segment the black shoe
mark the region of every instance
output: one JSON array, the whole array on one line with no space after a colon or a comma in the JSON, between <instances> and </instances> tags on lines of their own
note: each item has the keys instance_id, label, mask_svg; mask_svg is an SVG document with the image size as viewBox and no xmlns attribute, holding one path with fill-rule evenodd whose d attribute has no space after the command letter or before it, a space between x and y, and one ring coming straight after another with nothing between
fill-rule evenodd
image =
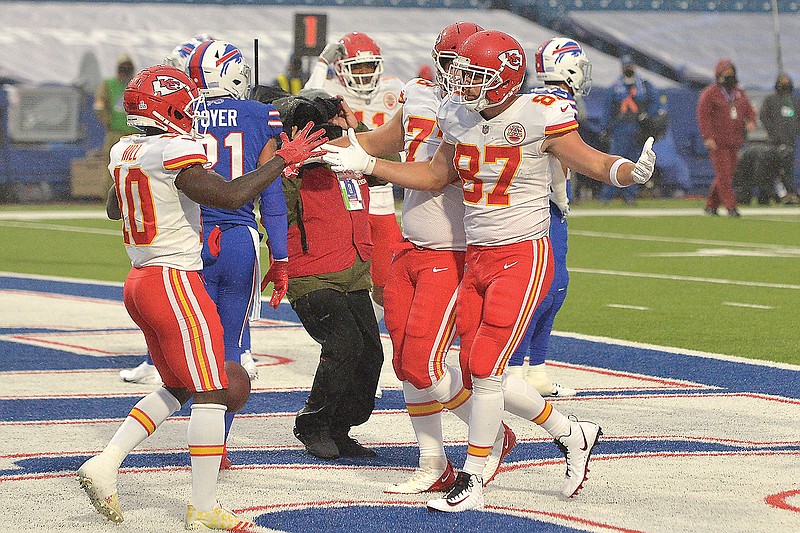
<instances>
[{"instance_id":1,"label":"black shoe","mask_svg":"<svg viewBox=\"0 0 800 533\"><path fill-rule=\"evenodd\" d=\"M707 214L713 216L719 216L719 214L717 211L717 209L713 209L708 207L705 207L704 210L705 214Z\"/></svg>"},{"instance_id":2,"label":"black shoe","mask_svg":"<svg viewBox=\"0 0 800 533\"><path fill-rule=\"evenodd\" d=\"M728 215L731 217L741 217L741 215L737 208L732 208L734 209L729 210Z\"/></svg>"},{"instance_id":3,"label":"black shoe","mask_svg":"<svg viewBox=\"0 0 800 533\"><path fill-rule=\"evenodd\" d=\"M363 446L356 440L345 434L346 435L335 435L332 437L339 451L339 455L343 457L376 457L377 453L373 450Z\"/></svg>"},{"instance_id":4,"label":"black shoe","mask_svg":"<svg viewBox=\"0 0 800 533\"><path fill-rule=\"evenodd\" d=\"M329 434L321 432L316 432L302 433L295 427L293 431L296 438L303 443L308 453L319 458L328 459L335 459L342 455L336 444Z\"/></svg>"}]
</instances>

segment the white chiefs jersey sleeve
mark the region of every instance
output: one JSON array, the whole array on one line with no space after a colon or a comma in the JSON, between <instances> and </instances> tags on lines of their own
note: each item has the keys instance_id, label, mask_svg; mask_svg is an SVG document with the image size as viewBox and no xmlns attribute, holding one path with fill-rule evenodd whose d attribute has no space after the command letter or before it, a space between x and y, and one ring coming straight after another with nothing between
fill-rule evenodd
<instances>
[{"instance_id":1,"label":"white chiefs jersey sleeve","mask_svg":"<svg viewBox=\"0 0 800 533\"><path fill-rule=\"evenodd\" d=\"M546 136L576 130L578 125L572 103L561 98L555 93L519 95L513 104L496 117L486 120L480 115L450 101L443 103L437 119L445 141L455 145L454 164L461 178L465 209L465 227L468 244L497 246L541 238L549 233L549 197L551 178L551 155L541 150Z\"/></svg>"},{"instance_id":2,"label":"white chiefs jersey sleeve","mask_svg":"<svg viewBox=\"0 0 800 533\"><path fill-rule=\"evenodd\" d=\"M403 227L403 236L415 245L436 250L453 250L462 251L466 249L466 238L464 230L464 215L463 194L459 185L448 185L444 190L435 192L406 189L404 198L402 215ZM411 161L426 161L432 158L442 139L442 134L437 125L436 117L441 101L441 90L437 84L418 78L410 81L403 88L400 94L400 101L403 105L402 112L406 160Z\"/></svg>"},{"instance_id":3,"label":"white chiefs jersey sleeve","mask_svg":"<svg viewBox=\"0 0 800 533\"><path fill-rule=\"evenodd\" d=\"M170 135L151 136L133 135L122 139L111 149L109 169L113 177L123 219L123 236L126 249L134 267L163 266L184 270L200 270L203 266L201 258L202 230L199 205L184 195L175 185L175 178L181 170L190 166L208 163L203 145L191 137Z\"/></svg>"},{"instance_id":4,"label":"white chiefs jersey sleeve","mask_svg":"<svg viewBox=\"0 0 800 533\"><path fill-rule=\"evenodd\" d=\"M400 108L399 97L402 85L399 79L382 75L374 92L367 98L355 95L347 91L338 78L326 79L322 84L321 88L331 95L341 95L353 111L358 121L364 123L369 129L374 129L388 121ZM395 214L393 188L391 184L370 187L370 195L369 214L384 215Z\"/></svg>"}]
</instances>

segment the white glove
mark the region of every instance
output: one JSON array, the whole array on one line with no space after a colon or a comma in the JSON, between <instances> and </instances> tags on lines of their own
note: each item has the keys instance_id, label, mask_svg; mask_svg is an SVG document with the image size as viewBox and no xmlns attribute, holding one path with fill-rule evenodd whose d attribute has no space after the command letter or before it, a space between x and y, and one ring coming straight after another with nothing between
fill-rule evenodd
<instances>
[{"instance_id":1,"label":"white glove","mask_svg":"<svg viewBox=\"0 0 800 533\"><path fill-rule=\"evenodd\" d=\"M343 57L346 51L344 45L338 42L333 43L328 43L323 50L318 58L328 64L330 64Z\"/></svg>"},{"instance_id":2,"label":"white glove","mask_svg":"<svg viewBox=\"0 0 800 533\"><path fill-rule=\"evenodd\" d=\"M649 137L645 143L643 149L641 156L635 164L634 168L631 173L631 176L636 184L643 184L649 180L654 172L656 157L655 152L651 149L655 138Z\"/></svg>"},{"instance_id":3,"label":"white glove","mask_svg":"<svg viewBox=\"0 0 800 533\"><path fill-rule=\"evenodd\" d=\"M551 198L561 212L563 217L567 216L569 212L569 203L567 191L567 180L560 163L556 163L558 167L553 177L553 181L551 186L552 190Z\"/></svg>"},{"instance_id":4,"label":"white glove","mask_svg":"<svg viewBox=\"0 0 800 533\"><path fill-rule=\"evenodd\" d=\"M345 171L359 172L363 174L372 174L377 159L370 155L360 146L354 129L350 128L348 131L348 135L351 145L345 148L334 146L326 147L330 151L323 155L323 160L330 165L333 172L347 172Z\"/></svg>"}]
</instances>

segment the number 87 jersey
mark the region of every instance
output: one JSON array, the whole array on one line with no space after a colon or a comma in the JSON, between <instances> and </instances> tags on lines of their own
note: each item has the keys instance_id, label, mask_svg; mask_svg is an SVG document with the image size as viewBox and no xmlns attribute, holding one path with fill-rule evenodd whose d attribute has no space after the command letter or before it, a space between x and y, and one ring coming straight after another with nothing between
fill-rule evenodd
<instances>
[{"instance_id":1,"label":"number 87 jersey","mask_svg":"<svg viewBox=\"0 0 800 533\"><path fill-rule=\"evenodd\" d=\"M207 157L203 145L191 137L171 134L153 136L133 135L124 137L111 148L109 170L113 178L123 220L123 237L127 252L134 267L163 266L183 270L202 270L201 250L202 246L202 233L200 206L177 189L175 182L178 173L185 168L198 164L207 164Z\"/></svg>"},{"instance_id":2,"label":"number 87 jersey","mask_svg":"<svg viewBox=\"0 0 800 533\"><path fill-rule=\"evenodd\" d=\"M548 135L564 133L578 129L574 101L562 90L546 87L531 94L519 95L514 103L497 116L488 120L484 119L480 113L467 110L463 105L447 100L439 108L438 121L445 142L455 145L454 165L461 179L465 206L465 227L468 245L497 246L538 239L549 233L549 195L552 178L551 161L554 156L542 151L542 144Z\"/></svg>"}]
</instances>

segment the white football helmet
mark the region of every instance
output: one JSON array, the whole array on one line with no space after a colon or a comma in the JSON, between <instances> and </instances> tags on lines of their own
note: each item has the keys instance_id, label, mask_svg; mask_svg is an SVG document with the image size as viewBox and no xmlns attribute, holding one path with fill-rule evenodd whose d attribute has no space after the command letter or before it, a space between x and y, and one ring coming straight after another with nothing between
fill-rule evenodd
<instances>
[{"instance_id":1,"label":"white football helmet","mask_svg":"<svg viewBox=\"0 0 800 533\"><path fill-rule=\"evenodd\" d=\"M173 66L185 72L187 71L188 60L189 56L196 47L203 42L215 39L208 34L200 34L194 36L189 40L178 45L174 48L170 54L165 57L164 64Z\"/></svg>"},{"instance_id":2,"label":"white football helmet","mask_svg":"<svg viewBox=\"0 0 800 533\"><path fill-rule=\"evenodd\" d=\"M571 88L576 95L588 95L591 88L591 64L581 45L572 39L564 38L552 38L541 45L535 54L535 67L538 80L546 82L564 82Z\"/></svg>"},{"instance_id":3,"label":"white football helmet","mask_svg":"<svg viewBox=\"0 0 800 533\"><path fill-rule=\"evenodd\" d=\"M188 59L187 74L195 82L201 93L207 97L232 97L238 99L246 99L250 92L250 68L245 61L241 51L231 43L219 40L211 40L200 44L193 50Z\"/></svg>"},{"instance_id":4,"label":"white football helmet","mask_svg":"<svg viewBox=\"0 0 800 533\"><path fill-rule=\"evenodd\" d=\"M363 97L368 97L376 90L383 71L383 60L380 49L376 42L365 34L356 32L351 32L338 41L344 48L344 56L333 63L334 71L347 91L356 96Z\"/></svg>"}]
</instances>

